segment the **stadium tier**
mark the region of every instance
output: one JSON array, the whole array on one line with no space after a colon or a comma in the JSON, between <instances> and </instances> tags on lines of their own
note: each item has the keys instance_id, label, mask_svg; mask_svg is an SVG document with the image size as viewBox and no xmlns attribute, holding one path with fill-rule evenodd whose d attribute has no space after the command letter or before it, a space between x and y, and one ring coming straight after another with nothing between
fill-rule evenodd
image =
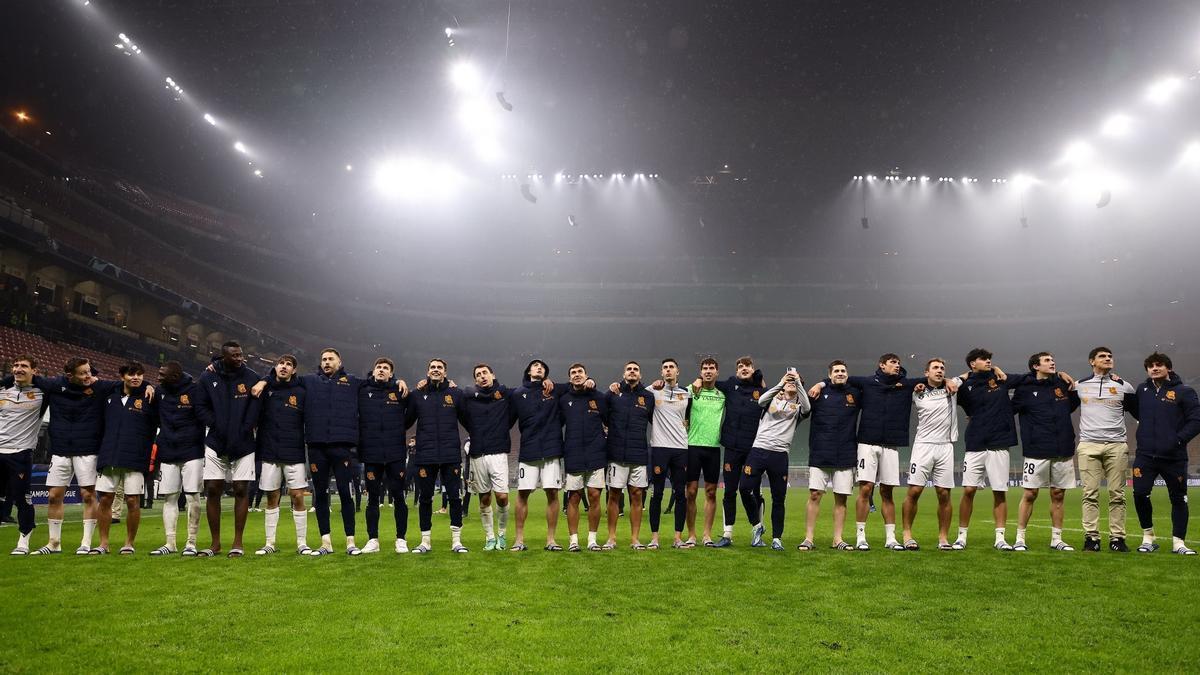
<instances>
[{"instance_id":1,"label":"stadium tier","mask_svg":"<svg viewBox=\"0 0 1200 675\"><path fill-rule=\"evenodd\" d=\"M53 342L37 335L0 325L0 358L7 363L20 354L27 354L37 360L39 373L48 376L56 376L60 374L65 363L77 356L87 358L100 373L102 378L111 379L115 378L121 365L129 361L126 359L68 343ZM156 364L145 364L149 367Z\"/></svg>"}]
</instances>

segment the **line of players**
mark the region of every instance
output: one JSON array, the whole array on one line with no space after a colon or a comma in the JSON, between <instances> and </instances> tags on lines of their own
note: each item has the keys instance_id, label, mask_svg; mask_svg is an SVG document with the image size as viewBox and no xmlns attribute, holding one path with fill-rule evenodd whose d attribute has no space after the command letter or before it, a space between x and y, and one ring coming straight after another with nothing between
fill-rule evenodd
<instances>
[{"instance_id":1,"label":"line of players","mask_svg":"<svg viewBox=\"0 0 1200 675\"><path fill-rule=\"evenodd\" d=\"M107 554L111 506L118 484L124 488L129 512L123 553L133 554L146 473L159 466L166 542L151 555L177 553L178 496L184 493L188 526L182 555L208 557L221 553L221 496L229 483L234 493L234 535L229 557L240 557L251 480L268 494L262 555L275 553L282 487L290 491L298 554L332 554L328 486L332 475L339 493L348 554L379 552L379 509L385 483L396 499L396 553L407 553L406 430L415 425L420 543L412 553L430 552L434 487L439 476L450 498L451 551L462 553L459 424L470 436L470 490L479 494L486 551L507 549L510 428L520 429L515 551L528 550L523 536L530 494L546 491L547 551L562 551L556 539L560 489L567 490L568 550L579 551L579 505L584 489L592 505L609 486L607 540L598 543L600 508L588 511L587 550L615 549L620 492L630 493L630 547L658 549L661 497L650 501L650 544L640 543L643 493L650 483L686 487L686 504L675 512L673 548L731 546L739 493L752 528L751 546L767 546L759 490L765 472L772 496L770 547L782 551L789 450L799 422L811 414L809 492L803 550L813 550L815 526L824 492L834 492L833 549L869 550L866 527L870 496L878 485L888 550L917 550L911 527L924 486L931 481L938 495L939 550L963 550L978 488L989 487L994 495L995 549L1026 551L1026 529L1040 488L1050 488L1053 550L1074 550L1062 539L1064 490L1076 486L1074 456L1078 454L1083 483L1084 550L1100 550L1098 495L1102 478L1108 482L1110 550L1126 552L1124 487L1128 476L1125 412L1139 419L1137 455L1133 464L1134 502L1144 533L1138 552L1158 550L1149 495L1156 478L1164 478L1172 504L1172 551L1187 555L1186 445L1200 430L1200 404L1161 353L1146 357L1147 381L1136 387L1114 375L1112 350L1098 346L1088 355L1093 374L1079 381L1059 372L1047 351L1030 356L1027 373L1011 376L992 366L990 352L976 348L966 356L967 373L948 379L944 360L930 359L921 378L908 378L896 354L883 354L872 376L850 376L843 361L831 362L828 377L807 389L793 368L769 389L749 357L738 358L735 376L719 381L717 361L705 358L691 387L680 386L678 362L664 358L659 379L646 387L637 361L625 364L621 381L600 392L582 364L571 364L567 383L553 384L544 361L531 360L517 389L502 386L486 363L474 367L474 386L463 391L447 378L445 361L432 358L425 376L411 392L388 358L377 359L368 378L347 375L335 348L322 351L318 372L298 376L296 358L284 355L264 379L246 367L240 345L229 341L207 371L194 381L173 361L160 366L158 391L146 384L140 364L125 365L118 381L98 381L86 359L71 359L60 378L37 377L33 359L18 356L0 397L0 478L18 510L20 538L13 555L28 555L34 515L26 495L42 405L50 407L49 543L32 554L59 553L65 488L76 477L84 500L84 536L76 554ZM1020 419L1023 494L1014 545L1006 541L1009 449L1018 443L1014 414ZM957 405L968 414L958 537L949 541L954 442L958 440ZM350 486L355 454L366 468L368 542L358 548ZM896 534L893 488L900 485L899 448L909 445L909 421L914 405L917 421L902 512L902 541ZM311 472L321 545L309 549L304 493ZM211 546L197 548L201 491L206 492ZM855 544L843 539L848 496L857 490ZM713 540L717 486L725 482L723 537ZM703 535L695 540L699 479L705 483ZM1081 422L1078 443L1070 414L1078 408ZM255 454L263 469L255 477Z\"/></svg>"}]
</instances>

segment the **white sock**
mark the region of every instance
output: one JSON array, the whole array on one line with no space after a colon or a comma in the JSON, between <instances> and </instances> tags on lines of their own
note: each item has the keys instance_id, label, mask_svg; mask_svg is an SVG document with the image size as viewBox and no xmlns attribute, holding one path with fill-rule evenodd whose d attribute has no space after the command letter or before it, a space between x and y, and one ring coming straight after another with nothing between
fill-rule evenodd
<instances>
[{"instance_id":1,"label":"white sock","mask_svg":"<svg viewBox=\"0 0 1200 675\"><path fill-rule=\"evenodd\" d=\"M865 532L866 522L856 522L856 535L857 541L864 541L866 538Z\"/></svg>"},{"instance_id":2,"label":"white sock","mask_svg":"<svg viewBox=\"0 0 1200 675\"><path fill-rule=\"evenodd\" d=\"M90 549L92 546L94 531L97 523L96 519L85 519L83 522L83 533L81 542L81 546L86 546Z\"/></svg>"},{"instance_id":3,"label":"white sock","mask_svg":"<svg viewBox=\"0 0 1200 675\"><path fill-rule=\"evenodd\" d=\"M427 548L431 548L431 531L421 531L421 545Z\"/></svg>"},{"instance_id":4,"label":"white sock","mask_svg":"<svg viewBox=\"0 0 1200 675\"><path fill-rule=\"evenodd\" d=\"M166 546L173 550L176 546L177 519L179 511L177 501L178 493L162 495L163 505L163 511L162 515L164 527L165 540Z\"/></svg>"},{"instance_id":5,"label":"white sock","mask_svg":"<svg viewBox=\"0 0 1200 675\"><path fill-rule=\"evenodd\" d=\"M187 544L194 547L196 543L198 534L201 515L200 498L200 494L185 494L185 501L187 512Z\"/></svg>"},{"instance_id":6,"label":"white sock","mask_svg":"<svg viewBox=\"0 0 1200 675\"><path fill-rule=\"evenodd\" d=\"M1016 535L1016 541L1024 542L1025 540L1026 529L1018 527Z\"/></svg>"},{"instance_id":7,"label":"white sock","mask_svg":"<svg viewBox=\"0 0 1200 675\"><path fill-rule=\"evenodd\" d=\"M578 534L569 534L569 544L573 546L578 546Z\"/></svg>"},{"instance_id":8,"label":"white sock","mask_svg":"<svg viewBox=\"0 0 1200 675\"><path fill-rule=\"evenodd\" d=\"M450 530L452 539L452 547L456 547L461 546L461 527L451 526Z\"/></svg>"},{"instance_id":9,"label":"white sock","mask_svg":"<svg viewBox=\"0 0 1200 675\"><path fill-rule=\"evenodd\" d=\"M1052 535L1051 538L1051 545L1057 544L1062 541L1062 529L1052 527L1051 530Z\"/></svg>"},{"instance_id":10,"label":"white sock","mask_svg":"<svg viewBox=\"0 0 1200 675\"><path fill-rule=\"evenodd\" d=\"M733 527L727 525L723 527L723 535L725 538L732 539L733 531Z\"/></svg>"},{"instance_id":11,"label":"white sock","mask_svg":"<svg viewBox=\"0 0 1200 675\"><path fill-rule=\"evenodd\" d=\"M885 524L885 541L889 543L896 541L895 532L896 527L895 524Z\"/></svg>"},{"instance_id":12,"label":"white sock","mask_svg":"<svg viewBox=\"0 0 1200 675\"><path fill-rule=\"evenodd\" d=\"M491 506L486 507L482 507L479 509L479 513L486 539L490 540L495 538L493 524L493 516Z\"/></svg>"},{"instance_id":13,"label":"white sock","mask_svg":"<svg viewBox=\"0 0 1200 675\"><path fill-rule=\"evenodd\" d=\"M266 546L274 547L276 542L277 527L279 520L280 510L277 506L275 509L267 508L264 512L265 532Z\"/></svg>"},{"instance_id":14,"label":"white sock","mask_svg":"<svg viewBox=\"0 0 1200 675\"><path fill-rule=\"evenodd\" d=\"M59 549L61 546L61 534L63 519L48 519L49 539L48 545L53 549Z\"/></svg>"},{"instance_id":15,"label":"white sock","mask_svg":"<svg viewBox=\"0 0 1200 675\"><path fill-rule=\"evenodd\" d=\"M1176 550L1187 547L1183 539L1176 537L1172 537L1172 550Z\"/></svg>"},{"instance_id":16,"label":"white sock","mask_svg":"<svg viewBox=\"0 0 1200 675\"><path fill-rule=\"evenodd\" d=\"M332 550L331 535L325 534L321 536L321 546L328 550Z\"/></svg>"},{"instance_id":17,"label":"white sock","mask_svg":"<svg viewBox=\"0 0 1200 675\"><path fill-rule=\"evenodd\" d=\"M346 546L348 550L352 548L357 548L355 541L355 536L351 535L346 537Z\"/></svg>"},{"instance_id":18,"label":"white sock","mask_svg":"<svg viewBox=\"0 0 1200 675\"><path fill-rule=\"evenodd\" d=\"M1153 528L1147 528L1143 530L1143 544L1151 544L1155 541L1155 536Z\"/></svg>"},{"instance_id":19,"label":"white sock","mask_svg":"<svg viewBox=\"0 0 1200 675\"><path fill-rule=\"evenodd\" d=\"M597 531L588 531L588 545L589 547L597 545Z\"/></svg>"},{"instance_id":20,"label":"white sock","mask_svg":"<svg viewBox=\"0 0 1200 675\"><path fill-rule=\"evenodd\" d=\"M506 531L509 509L508 505L498 506L498 515L496 528L500 536L505 536Z\"/></svg>"},{"instance_id":21,"label":"white sock","mask_svg":"<svg viewBox=\"0 0 1200 675\"><path fill-rule=\"evenodd\" d=\"M297 549L307 547L307 531L308 519L306 510L292 511L292 513L296 534Z\"/></svg>"},{"instance_id":22,"label":"white sock","mask_svg":"<svg viewBox=\"0 0 1200 675\"><path fill-rule=\"evenodd\" d=\"M1005 541L1006 533L1006 528L995 528L995 543L1001 543Z\"/></svg>"},{"instance_id":23,"label":"white sock","mask_svg":"<svg viewBox=\"0 0 1200 675\"><path fill-rule=\"evenodd\" d=\"M968 527L958 527L958 535L957 539L964 543L967 541L968 531Z\"/></svg>"},{"instance_id":24,"label":"white sock","mask_svg":"<svg viewBox=\"0 0 1200 675\"><path fill-rule=\"evenodd\" d=\"M20 534L19 537L17 548L29 549L29 542L32 531L30 533Z\"/></svg>"}]
</instances>

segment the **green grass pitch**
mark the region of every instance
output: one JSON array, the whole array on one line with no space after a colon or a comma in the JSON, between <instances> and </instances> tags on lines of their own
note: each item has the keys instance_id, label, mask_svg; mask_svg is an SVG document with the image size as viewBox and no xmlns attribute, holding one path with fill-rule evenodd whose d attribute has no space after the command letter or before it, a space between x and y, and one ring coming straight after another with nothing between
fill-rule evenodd
<instances>
[{"instance_id":1,"label":"green grass pitch","mask_svg":"<svg viewBox=\"0 0 1200 675\"><path fill-rule=\"evenodd\" d=\"M882 550L882 517L872 513L867 530L875 549L865 553L828 550L833 500L827 495L818 529L818 551L800 553L806 489L790 490L784 552L748 548L749 530L741 510L733 549L629 551L627 519L620 522L617 552L544 553L543 500L532 503L527 553L484 553L475 502L463 528L469 555L450 554L447 516L435 514L434 553L425 557L393 554L391 511L381 513L382 554L346 557L334 504L334 556L304 559L291 552L293 529L286 507L279 526L281 553L267 558L157 559L146 553L162 543L161 511L144 512L136 556L78 557L71 554L81 535L78 506L68 510L63 556L18 558L6 555L16 541L16 527L0 528L0 576L4 608L0 618L0 671L11 672L94 670L131 671L660 671L929 671L1187 671L1200 664L1200 559L1169 555L1165 549L1153 555L1050 551L1048 494L1041 495L1029 533L1029 553L1002 553L991 549L990 496L978 497L968 551L938 552L933 491L923 495L916 534L924 547L919 553ZM1066 538L1080 547L1078 489L1067 494ZM248 552L262 544L262 514L253 513L246 528ZM1169 534L1169 506L1161 488L1155 495L1158 533ZM33 546L45 544L45 509L39 507ZM1014 536L1017 489L1010 496L1009 540ZM1141 538L1132 507L1129 514L1132 545ZM410 514L410 543L418 539L415 508ZM560 519L558 540L566 544L566 519ZM124 524L114 526L113 541L120 546ZM315 519L310 516L310 544L317 544ZM232 514L225 513L227 547ZM359 545L366 541L360 513ZM202 521L200 543L209 541Z\"/></svg>"}]
</instances>

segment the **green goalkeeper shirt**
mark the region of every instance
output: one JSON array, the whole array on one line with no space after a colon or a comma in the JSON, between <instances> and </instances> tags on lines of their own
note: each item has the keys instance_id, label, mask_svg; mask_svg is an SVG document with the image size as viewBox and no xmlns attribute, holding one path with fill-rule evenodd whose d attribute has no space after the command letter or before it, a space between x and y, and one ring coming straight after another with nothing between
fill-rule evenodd
<instances>
[{"instance_id":1,"label":"green goalkeeper shirt","mask_svg":"<svg viewBox=\"0 0 1200 675\"><path fill-rule=\"evenodd\" d=\"M721 427L725 408L725 395L719 390L715 388L709 389L700 388L692 390L692 399L689 417L688 436L689 445L708 447L719 447Z\"/></svg>"}]
</instances>

